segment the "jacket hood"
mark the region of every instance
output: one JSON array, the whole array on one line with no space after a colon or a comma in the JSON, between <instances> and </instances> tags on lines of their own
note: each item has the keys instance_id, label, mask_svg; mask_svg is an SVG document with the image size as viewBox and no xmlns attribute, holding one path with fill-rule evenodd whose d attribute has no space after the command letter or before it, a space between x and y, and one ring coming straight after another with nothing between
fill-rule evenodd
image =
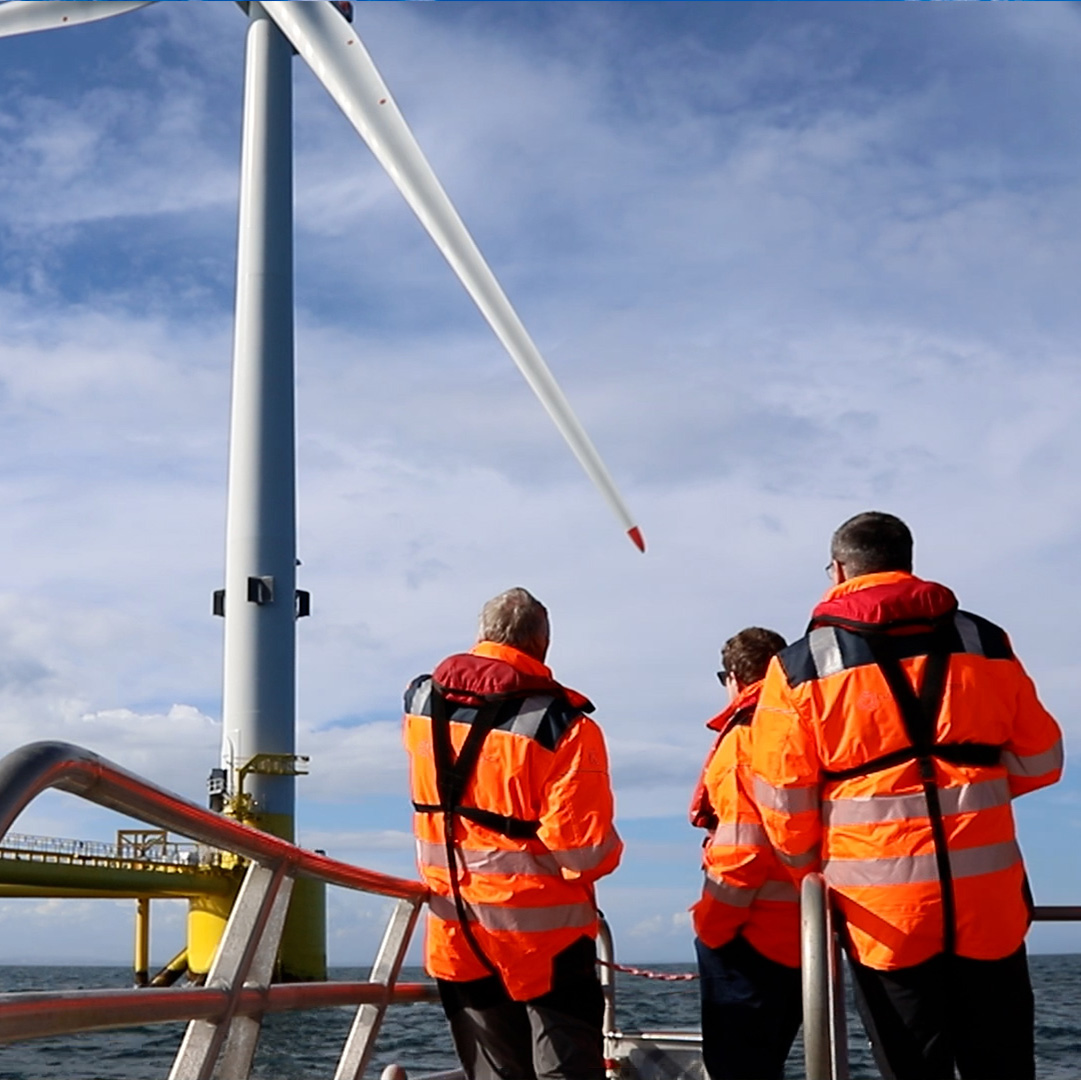
<instances>
[{"instance_id":1,"label":"jacket hood","mask_svg":"<svg viewBox=\"0 0 1081 1080\"><path fill-rule=\"evenodd\" d=\"M493 695L506 696L537 694L550 694L562 698L578 711L588 713L594 711L592 703L583 695L558 683L546 666L528 655L510 647L481 641L468 653L452 655L441 662L434 670L432 678L450 698L468 702L470 698Z\"/></svg>"},{"instance_id":2,"label":"jacket hood","mask_svg":"<svg viewBox=\"0 0 1081 1080\"><path fill-rule=\"evenodd\" d=\"M956 596L948 587L898 571L863 575L850 579L831 589L813 611L809 629L822 625L850 626L857 628L901 629L926 625L954 612L958 607Z\"/></svg>"}]
</instances>

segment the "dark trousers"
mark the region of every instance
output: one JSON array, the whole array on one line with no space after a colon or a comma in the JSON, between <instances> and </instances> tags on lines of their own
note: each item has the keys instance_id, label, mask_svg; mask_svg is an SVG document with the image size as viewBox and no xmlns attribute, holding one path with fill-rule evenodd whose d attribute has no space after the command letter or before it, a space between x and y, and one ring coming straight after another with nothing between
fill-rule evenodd
<instances>
[{"instance_id":1,"label":"dark trousers","mask_svg":"<svg viewBox=\"0 0 1081 1080\"><path fill-rule=\"evenodd\" d=\"M713 950L697 939L695 943L700 974L703 1060L711 1080L779 1080L783 1075L785 1061L801 1024L802 1008L800 971L775 962L762 955L740 936Z\"/></svg>"},{"instance_id":2,"label":"dark trousers","mask_svg":"<svg viewBox=\"0 0 1081 1080\"><path fill-rule=\"evenodd\" d=\"M553 959L553 986L547 994L523 1003L512 1000L496 976L465 982L437 980L442 1004L449 1022L458 1056L469 1080L604 1080L602 1023L604 1007L603 995L596 971L596 948L593 940L584 936Z\"/></svg>"},{"instance_id":3,"label":"dark trousers","mask_svg":"<svg viewBox=\"0 0 1081 1080\"><path fill-rule=\"evenodd\" d=\"M878 1065L885 1080L953 1080L955 1067L963 1080L1034 1080L1034 1005L1024 946L1014 954L1001 960L985 961L941 955L914 967L883 972L852 962L857 1004Z\"/></svg>"}]
</instances>

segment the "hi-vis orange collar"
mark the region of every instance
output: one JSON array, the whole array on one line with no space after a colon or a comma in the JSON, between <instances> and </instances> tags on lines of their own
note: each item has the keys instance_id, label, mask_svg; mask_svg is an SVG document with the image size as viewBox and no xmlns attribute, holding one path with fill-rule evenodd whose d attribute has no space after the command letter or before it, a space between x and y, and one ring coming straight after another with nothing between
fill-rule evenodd
<instances>
[{"instance_id":1,"label":"hi-vis orange collar","mask_svg":"<svg viewBox=\"0 0 1081 1080\"><path fill-rule=\"evenodd\" d=\"M915 580L913 574L903 571L885 571L852 577L839 584L828 589L821 602L829 601L857 591L882 585L893 585L910 580Z\"/></svg>"},{"instance_id":2,"label":"hi-vis orange collar","mask_svg":"<svg viewBox=\"0 0 1081 1080\"><path fill-rule=\"evenodd\" d=\"M470 650L470 654L486 658L500 660L507 663L524 674L550 679L552 675L551 670L540 661L517 649L507 645L484 640L475 644Z\"/></svg>"}]
</instances>

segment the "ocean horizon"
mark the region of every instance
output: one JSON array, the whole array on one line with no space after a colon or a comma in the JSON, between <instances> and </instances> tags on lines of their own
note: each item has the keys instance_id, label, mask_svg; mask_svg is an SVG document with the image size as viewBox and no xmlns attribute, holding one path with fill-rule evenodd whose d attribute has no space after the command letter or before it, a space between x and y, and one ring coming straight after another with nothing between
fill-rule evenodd
<instances>
[{"instance_id":1,"label":"ocean horizon","mask_svg":"<svg viewBox=\"0 0 1081 1080\"><path fill-rule=\"evenodd\" d=\"M185 1026L173 1023L58 1038L41 1039L0 1047L0 1080L157 1080L167 1075ZM1037 1080L1081 1080L1081 953L1032 955L1030 961L1036 1001ZM266 1017L251 1076L253 1080L314 1080L331 1077L354 1014L354 1008L335 1008ZM453 1068L457 1065L444 1017L438 1005L424 1004L389 1008L367 1076L378 1077L386 1064L403 1065L412 1077ZM616 1025L625 1032L698 1027L698 987L696 981L655 981L619 973L616 980ZM131 986L131 966L93 965L0 964L0 993ZM878 1076L850 1001L848 1020L850 1070L853 1080ZM369 975L367 967L331 967L332 979L363 980ZM786 1067L786 1078L802 1077L802 1044L797 1040ZM649 965L662 974L694 971L693 963ZM421 968L403 968L402 981L424 980Z\"/></svg>"}]
</instances>

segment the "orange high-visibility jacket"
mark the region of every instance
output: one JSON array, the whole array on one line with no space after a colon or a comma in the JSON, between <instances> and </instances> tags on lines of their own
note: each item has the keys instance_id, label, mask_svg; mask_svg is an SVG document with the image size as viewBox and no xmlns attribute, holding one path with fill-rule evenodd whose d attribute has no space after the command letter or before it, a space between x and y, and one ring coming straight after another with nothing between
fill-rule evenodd
<instances>
[{"instance_id":1,"label":"orange high-visibility jacket","mask_svg":"<svg viewBox=\"0 0 1081 1080\"><path fill-rule=\"evenodd\" d=\"M468 981L497 973L513 1000L531 1000L551 989L552 957L581 937L597 935L593 882L617 867L623 847L613 825L613 804L604 739L598 725L584 714L593 708L587 699L553 681L549 668L514 648L482 641L467 654L452 656L410 685L405 698L404 743L409 754L418 866L431 891L424 962L430 975L452 981ZM436 768L442 753L468 757L467 738L478 725L489 727L469 774L456 789L450 772ZM450 751L440 750L439 724L449 731ZM451 858L445 822L451 821Z\"/></svg>"},{"instance_id":2,"label":"orange high-visibility jacket","mask_svg":"<svg viewBox=\"0 0 1081 1080\"><path fill-rule=\"evenodd\" d=\"M734 701L707 725L721 733L705 765L700 785L704 798L695 797L691 809L692 825L705 817L712 817L711 832L704 850L705 879L701 898L691 909L696 936L708 946L716 949L740 935L765 957L791 967L800 966L799 896L787 870L779 863L766 836L752 793L751 757L752 721L762 682L744 688Z\"/></svg>"},{"instance_id":3,"label":"orange high-visibility jacket","mask_svg":"<svg viewBox=\"0 0 1081 1080\"><path fill-rule=\"evenodd\" d=\"M1032 682L1015 656L1005 632L985 619L958 610L952 591L905 572L860 575L832 589L814 612L808 634L770 661L756 714L752 759L756 797L767 833L796 880L819 867L838 897L856 960L877 969L909 968L945 951L973 959L1002 959L1021 946L1028 924L1023 867L1010 804L1013 797L1055 782L1061 775L1063 756L1060 727L1039 702Z\"/></svg>"}]
</instances>

